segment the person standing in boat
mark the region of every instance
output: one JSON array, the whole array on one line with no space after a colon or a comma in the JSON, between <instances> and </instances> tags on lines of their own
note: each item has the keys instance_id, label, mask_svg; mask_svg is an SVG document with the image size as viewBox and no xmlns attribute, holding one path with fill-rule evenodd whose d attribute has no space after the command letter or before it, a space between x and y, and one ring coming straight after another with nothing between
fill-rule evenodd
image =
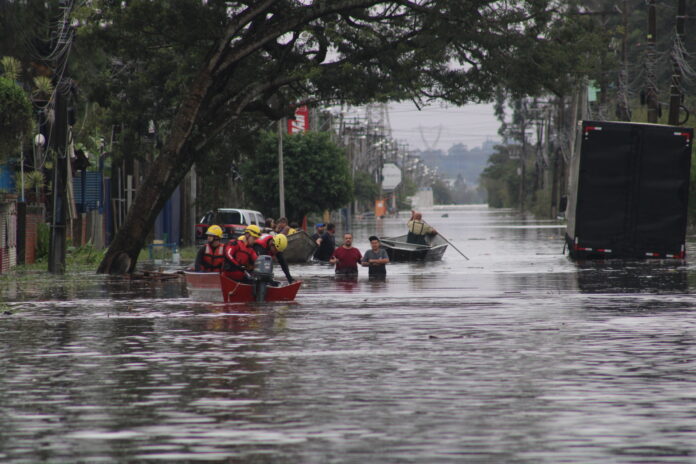
<instances>
[{"instance_id":1,"label":"person standing in boat","mask_svg":"<svg viewBox=\"0 0 696 464\"><path fill-rule=\"evenodd\" d=\"M362 259L362 266L368 267L368 276L371 278L382 278L386 277L386 266L389 262L389 258L385 249L381 247L381 242L377 236L371 236L369 239L371 245L371 249L366 251Z\"/></svg>"},{"instance_id":2,"label":"person standing in boat","mask_svg":"<svg viewBox=\"0 0 696 464\"><path fill-rule=\"evenodd\" d=\"M314 255L314 259L320 261L329 261L335 249L335 225L332 223L328 223L326 227L326 231L315 241L319 247Z\"/></svg>"},{"instance_id":3,"label":"person standing in boat","mask_svg":"<svg viewBox=\"0 0 696 464\"><path fill-rule=\"evenodd\" d=\"M223 233L221 227L217 225L212 225L206 230L207 243L200 248L195 259L194 270L197 272L221 272L225 261L224 246L221 242Z\"/></svg>"},{"instance_id":4,"label":"person standing in boat","mask_svg":"<svg viewBox=\"0 0 696 464\"><path fill-rule=\"evenodd\" d=\"M289 234L290 228L288 225L288 219L285 217L281 217L276 221L275 232L278 234L283 234L287 236Z\"/></svg>"},{"instance_id":5,"label":"person standing in boat","mask_svg":"<svg viewBox=\"0 0 696 464\"><path fill-rule=\"evenodd\" d=\"M225 263L223 267L223 274L230 279L240 282L250 284L254 282L249 273L253 270L257 255L253 248L256 239L260 237L260 228L256 225L249 225L245 230L243 235L235 240L230 240L225 247L224 253L225 257Z\"/></svg>"},{"instance_id":6,"label":"person standing in boat","mask_svg":"<svg viewBox=\"0 0 696 464\"><path fill-rule=\"evenodd\" d=\"M268 255L276 258L287 279L288 283L293 283L294 281L290 273L288 264L284 257L283 252L287 246L288 240L284 234L278 234L274 236L270 235L265 235L255 241L253 248L259 256L264 255Z\"/></svg>"},{"instance_id":7,"label":"person standing in boat","mask_svg":"<svg viewBox=\"0 0 696 464\"><path fill-rule=\"evenodd\" d=\"M422 219L422 214L413 210L411 218L407 224L408 232L407 239L407 243L427 245L426 236L433 236L438 234L438 232L424 221Z\"/></svg>"},{"instance_id":8,"label":"person standing in boat","mask_svg":"<svg viewBox=\"0 0 696 464\"><path fill-rule=\"evenodd\" d=\"M358 272L358 263L360 263L362 256L359 250L352 246L352 233L344 233L344 241L342 245L334 250L329 262L336 265L335 271L336 275L349 276L357 276Z\"/></svg>"}]
</instances>

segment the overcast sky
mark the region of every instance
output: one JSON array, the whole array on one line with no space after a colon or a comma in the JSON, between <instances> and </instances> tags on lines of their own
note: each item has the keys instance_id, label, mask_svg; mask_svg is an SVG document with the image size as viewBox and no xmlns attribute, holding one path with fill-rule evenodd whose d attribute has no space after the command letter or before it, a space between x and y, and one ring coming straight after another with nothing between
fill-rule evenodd
<instances>
[{"instance_id":1,"label":"overcast sky","mask_svg":"<svg viewBox=\"0 0 696 464\"><path fill-rule=\"evenodd\" d=\"M495 118L492 104L472 104L461 107L432 105L419 111L412 103L390 103L389 108L389 116L393 138L407 143L412 148L424 149L429 148L439 149L446 151L454 144L461 143L473 148L480 145L487 139L500 140L497 131L501 123Z\"/></svg>"},{"instance_id":2,"label":"overcast sky","mask_svg":"<svg viewBox=\"0 0 696 464\"><path fill-rule=\"evenodd\" d=\"M389 103L389 119L393 138L408 144L410 149L423 149L432 148L446 151L453 145L461 143L470 148L480 146L486 140L501 140L497 133L500 124L494 115L492 104L472 104L461 107L447 106L434 104L419 110L411 102ZM346 118L354 117L365 118L366 112L365 107L335 107L333 111L342 112Z\"/></svg>"}]
</instances>

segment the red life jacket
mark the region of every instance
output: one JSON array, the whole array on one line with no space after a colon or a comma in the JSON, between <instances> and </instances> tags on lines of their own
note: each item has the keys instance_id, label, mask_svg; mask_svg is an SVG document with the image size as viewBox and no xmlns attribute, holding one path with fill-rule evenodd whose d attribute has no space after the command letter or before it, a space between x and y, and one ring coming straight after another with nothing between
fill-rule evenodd
<instances>
[{"instance_id":1,"label":"red life jacket","mask_svg":"<svg viewBox=\"0 0 696 464\"><path fill-rule=\"evenodd\" d=\"M224 254L226 261L225 269L230 270L238 270L245 266L253 265L257 257L257 254L243 242L236 240L230 240L225 247Z\"/></svg>"},{"instance_id":2,"label":"red life jacket","mask_svg":"<svg viewBox=\"0 0 696 464\"><path fill-rule=\"evenodd\" d=\"M225 247L221 244L213 250L210 244L206 244L204 254L201 260L202 264L206 271L213 272L218 272L222 270L223 265L225 261Z\"/></svg>"},{"instance_id":3,"label":"red life jacket","mask_svg":"<svg viewBox=\"0 0 696 464\"><path fill-rule=\"evenodd\" d=\"M263 254L268 255L275 256L276 252L276 249L271 250L271 247L274 242L274 237L271 235L267 235L255 240L253 247L258 254Z\"/></svg>"}]
</instances>

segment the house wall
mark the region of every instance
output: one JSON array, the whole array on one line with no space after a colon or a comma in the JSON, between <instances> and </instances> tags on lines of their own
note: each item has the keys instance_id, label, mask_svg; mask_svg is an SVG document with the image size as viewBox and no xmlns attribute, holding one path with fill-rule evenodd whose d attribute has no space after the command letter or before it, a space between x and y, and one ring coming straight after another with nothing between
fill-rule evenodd
<instances>
[{"instance_id":1,"label":"house wall","mask_svg":"<svg viewBox=\"0 0 696 464\"><path fill-rule=\"evenodd\" d=\"M16 265L16 238L17 222L16 199L13 195L5 195L5 198L0 199L0 274L7 272Z\"/></svg>"}]
</instances>

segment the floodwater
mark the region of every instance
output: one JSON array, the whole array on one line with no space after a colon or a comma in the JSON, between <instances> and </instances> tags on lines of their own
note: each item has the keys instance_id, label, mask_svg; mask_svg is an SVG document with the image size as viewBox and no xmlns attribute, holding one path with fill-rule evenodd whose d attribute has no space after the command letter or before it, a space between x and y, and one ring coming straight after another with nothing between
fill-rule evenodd
<instances>
[{"instance_id":1,"label":"floodwater","mask_svg":"<svg viewBox=\"0 0 696 464\"><path fill-rule=\"evenodd\" d=\"M192 300L180 282L137 282L89 274L0 281L3 305L0 321L0 463L71 462L386 463L488 462L493 463L696 463L696 267L689 262L611 262L573 263L563 253L562 226L483 207L456 207L426 211L425 217L471 259L467 261L450 247L438 264L389 264L386 282L371 282L364 271L356 281L335 281L330 267L317 264L293 265L292 273L305 282L294 304L230 305ZM363 251L372 232L387 236L403 234L405 217L355 224L355 244ZM687 252L696 257L693 242Z\"/></svg>"}]
</instances>

